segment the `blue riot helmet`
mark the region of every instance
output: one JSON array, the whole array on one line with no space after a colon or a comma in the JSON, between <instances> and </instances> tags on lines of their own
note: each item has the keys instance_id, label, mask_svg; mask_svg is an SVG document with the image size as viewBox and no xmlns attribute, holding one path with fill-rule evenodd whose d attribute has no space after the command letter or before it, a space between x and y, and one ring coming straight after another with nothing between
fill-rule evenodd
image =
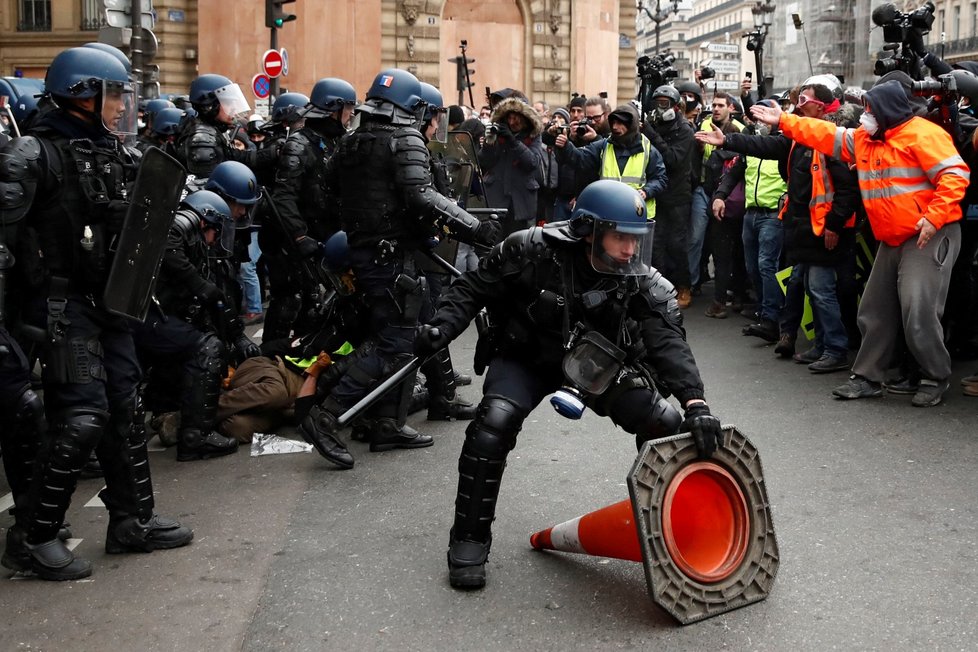
<instances>
[{"instance_id":1,"label":"blue riot helmet","mask_svg":"<svg viewBox=\"0 0 978 652\"><path fill-rule=\"evenodd\" d=\"M194 109L202 119L209 121L218 121L227 124L232 124L237 118L251 113L251 108L241 91L239 86L223 75L215 74L205 74L194 79L190 86L189 99Z\"/></svg>"},{"instance_id":2,"label":"blue riot helmet","mask_svg":"<svg viewBox=\"0 0 978 652\"><path fill-rule=\"evenodd\" d=\"M422 131L427 136L427 131L434 120L436 127L430 139L442 143L447 142L448 126L447 111L441 93L437 88L430 84L422 82L421 87L422 91L421 98L426 103L422 123Z\"/></svg>"},{"instance_id":3,"label":"blue riot helmet","mask_svg":"<svg viewBox=\"0 0 978 652\"><path fill-rule=\"evenodd\" d=\"M66 103L73 103L73 110L88 112L74 100L96 99L95 105L91 113L94 122L101 125L110 133L118 135L135 135L137 110L133 86L129 78L129 73L119 60L111 54L96 48L77 47L64 50L52 60L45 78L45 90L63 109Z\"/></svg>"},{"instance_id":4,"label":"blue riot helmet","mask_svg":"<svg viewBox=\"0 0 978 652\"><path fill-rule=\"evenodd\" d=\"M358 111L378 120L388 122L395 125L419 125L421 120L421 111L424 105L421 95L422 91L420 82L413 74L401 69L392 68L383 71L377 75L366 95L366 101L358 107Z\"/></svg>"},{"instance_id":5,"label":"blue riot helmet","mask_svg":"<svg viewBox=\"0 0 978 652\"><path fill-rule=\"evenodd\" d=\"M290 126L301 118L303 110L309 103L309 97L301 93L295 92L290 92L279 95L273 104L270 114L270 122Z\"/></svg>"},{"instance_id":6,"label":"blue riot helmet","mask_svg":"<svg viewBox=\"0 0 978 652\"><path fill-rule=\"evenodd\" d=\"M330 117L337 112L341 111L346 107L352 107L357 104L356 91L350 83L342 79L336 78L324 78L316 82L310 95L309 102L304 113L305 117L314 119Z\"/></svg>"},{"instance_id":7,"label":"blue riot helmet","mask_svg":"<svg viewBox=\"0 0 978 652\"><path fill-rule=\"evenodd\" d=\"M347 235L343 230L336 232L325 241L323 245L323 258L327 268L332 272L340 274L345 272L350 268L349 253L349 247Z\"/></svg>"},{"instance_id":8,"label":"blue riot helmet","mask_svg":"<svg viewBox=\"0 0 978 652\"><path fill-rule=\"evenodd\" d=\"M131 74L131 62L127 55L123 51L116 47L106 43L96 42L90 42L81 46L106 52L116 58L125 68L127 73Z\"/></svg>"},{"instance_id":9,"label":"blue riot helmet","mask_svg":"<svg viewBox=\"0 0 978 652\"><path fill-rule=\"evenodd\" d=\"M11 105L11 111L18 125L22 130L34 116L38 109L38 98L28 93L24 93Z\"/></svg>"},{"instance_id":10,"label":"blue riot helmet","mask_svg":"<svg viewBox=\"0 0 978 652\"><path fill-rule=\"evenodd\" d=\"M165 108L157 112L150 128L152 133L164 139L178 135L184 119L185 115L184 111L174 107L169 108Z\"/></svg>"},{"instance_id":11,"label":"blue riot helmet","mask_svg":"<svg viewBox=\"0 0 978 652\"><path fill-rule=\"evenodd\" d=\"M157 98L146 101L142 109L143 121L148 128L152 128L154 120L158 113L164 109L175 108L175 105L169 100Z\"/></svg>"},{"instance_id":12,"label":"blue riot helmet","mask_svg":"<svg viewBox=\"0 0 978 652\"><path fill-rule=\"evenodd\" d=\"M262 194L255 174L247 165L234 161L224 161L215 167L204 186L206 190L215 192L227 202L231 210L235 228L244 229L252 225L254 213Z\"/></svg>"},{"instance_id":13,"label":"blue riot helmet","mask_svg":"<svg viewBox=\"0 0 978 652\"><path fill-rule=\"evenodd\" d=\"M646 203L635 189L622 182L611 180L599 180L587 186L578 197L570 221L573 232L591 243L590 259L594 269L600 273L618 275L643 275L650 271L654 222L647 219Z\"/></svg>"},{"instance_id":14,"label":"blue riot helmet","mask_svg":"<svg viewBox=\"0 0 978 652\"><path fill-rule=\"evenodd\" d=\"M234 228L230 209L226 201L217 194L208 190L199 190L187 195L180 204L189 208L200 217L203 222L204 231L212 230L216 233L213 239L208 238L208 245L212 254L216 257L229 257L233 248Z\"/></svg>"}]
</instances>

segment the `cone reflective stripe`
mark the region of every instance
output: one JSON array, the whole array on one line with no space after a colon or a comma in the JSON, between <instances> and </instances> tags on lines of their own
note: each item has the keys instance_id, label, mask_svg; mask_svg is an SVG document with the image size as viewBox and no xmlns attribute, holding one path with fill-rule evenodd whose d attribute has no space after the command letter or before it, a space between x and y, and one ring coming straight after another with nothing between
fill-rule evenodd
<instances>
[{"instance_id":1,"label":"cone reflective stripe","mask_svg":"<svg viewBox=\"0 0 978 652\"><path fill-rule=\"evenodd\" d=\"M733 426L724 426L724 446L709 460L698 459L693 439L688 433L645 443L628 476L630 498L531 535L531 545L537 550L556 550L642 562L651 598L684 625L765 599L772 586L780 562L758 451L750 441Z\"/></svg>"},{"instance_id":2,"label":"cone reflective stripe","mask_svg":"<svg viewBox=\"0 0 978 652\"><path fill-rule=\"evenodd\" d=\"M616 558L631 561L642 562L642 555L636 530L631 500L622 501L531 535L531 545L536 549L547 549Z\"/></svg>"}]
</instances>

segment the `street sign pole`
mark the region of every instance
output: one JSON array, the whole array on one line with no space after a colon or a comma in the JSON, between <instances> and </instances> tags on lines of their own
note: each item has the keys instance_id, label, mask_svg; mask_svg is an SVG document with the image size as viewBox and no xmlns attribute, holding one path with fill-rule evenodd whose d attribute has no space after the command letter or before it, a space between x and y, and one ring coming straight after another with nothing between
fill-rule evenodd
<instances>
[{"instance_id":1,"label":"street sign pole","mask_svg":"<svg viewBox=\"0 0 978 652\"><path fill-rule=\"evenodd\" d=\"M279 95L279 85L278 78L277 76L271 79L270 101L273 102ZM278 50L278 28L273 27L269 30L271 31L270 42L270 50Z\"/></svg>"},{"instance_id":2,"label":"street sign pole","mask_svg":"<svg viewBox=\"0 0 978 652\"><path fill-rule=\"evenodd\" d=\"M132 75L134 82L135 98L137 106L143 95L143 61L142 40L142 4L143 0L131 0L131 6L130 10L132 34L130 44L130 55L132 67Z\"/></svg>"}]
</instances>

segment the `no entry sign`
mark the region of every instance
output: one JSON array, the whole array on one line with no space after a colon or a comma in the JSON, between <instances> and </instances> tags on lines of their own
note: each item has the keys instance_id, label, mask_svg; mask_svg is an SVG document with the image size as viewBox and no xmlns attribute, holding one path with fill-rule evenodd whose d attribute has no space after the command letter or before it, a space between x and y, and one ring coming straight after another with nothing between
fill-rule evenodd
<instances>
[{"instance_id":1,"label":"no entry sign","mask_svg":"<svg viewBox=\"0 0 978 652\"><path fill-rule=\"evenodd\" d=\"M261 62L263 72L270 78L275 78L282 74L284 66L284 61L281 51L270 49L263 54Z\"/></svg>"}]
</instances>

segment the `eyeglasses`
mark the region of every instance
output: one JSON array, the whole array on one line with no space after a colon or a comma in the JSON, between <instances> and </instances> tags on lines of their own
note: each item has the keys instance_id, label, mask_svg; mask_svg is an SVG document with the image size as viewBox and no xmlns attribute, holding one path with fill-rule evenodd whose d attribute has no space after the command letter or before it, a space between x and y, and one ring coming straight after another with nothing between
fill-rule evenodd
<instances>
[{"instance_id":1,"label":"eyeglasses","mask_svg":"<svg viewBox=\"0 0 978 652\"><path fill-rule=\"evenodd\" d=\"M796 106L800 107L809 104L814 104L824 108L826 105L826 103L816 99L810 98L802 94L798 98L797 104Z\"/></svg>"}]
</instances>

